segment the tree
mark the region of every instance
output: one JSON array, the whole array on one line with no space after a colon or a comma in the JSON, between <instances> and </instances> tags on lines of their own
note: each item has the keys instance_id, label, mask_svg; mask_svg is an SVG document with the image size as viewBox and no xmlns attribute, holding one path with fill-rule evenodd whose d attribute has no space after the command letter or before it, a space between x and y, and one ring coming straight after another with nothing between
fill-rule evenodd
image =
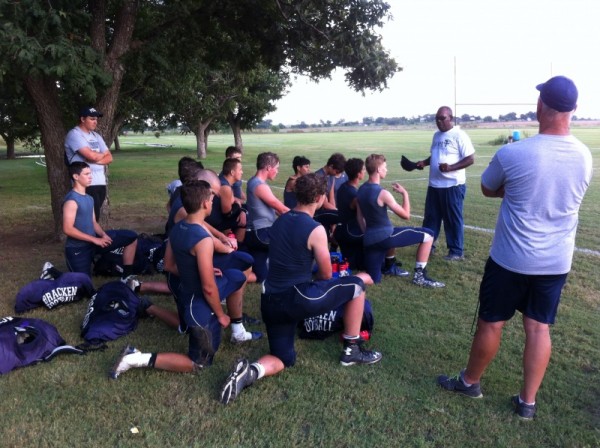
<instances>
[{"instance_id":1,"label":"tree","mask_svg":"<svg viewBox=\"0 0 600 448\"><path fill-rule=\"evenodd\" d=\"M235 106L233 110L229 110L227 114L227 120L233 132L234 138L234 145L243 150L243 143L241 135L241 131L251 129L257 125L268 113L276 110L273 102L281 98L285 90L289 84L289 79L287 73L273 71L263 66L259 66L248 72L242 72L238 73L240 79L239 81L242 88L238 95L234 98Z\"/></svg>"},{"instance_id":2,"label":"tree","mask_svg":"<svg viewBox=\"0 0 600 448\"><path fill-rule=\"evenodd\" d=\"M4 140L7 146L7 159L15 159L15 144L17 140L34 139L39 133L39 131L35 117L35 112L28 99L21 83L9 75L7 75L0 84L0 135Z\"/></svg>"},{"instance_id":3,"label":"tree","mask_svg":"<svg viewBox=\"0 0 600 448\"><path fill-rule=\"evenodd\" d=\"M198 51L191 51L188 58L186 50L202 48L202 63L208 67L219 67L223 61L234 62L238 68L252 66L259 62L275 72L288 66L292 72L306 74L315 79L328 77L337 66L345 70L347 83L357 91L384 89L387 81L399 68L381 44L381 37L373 31L388 15L389 5L381 0L334 0L323 2L319 0L290 1L257 0L252 2L195 0L160 1L120 0L57 0L45 2L26 0L15 2L0 0L0 14L4 20L0 27L0 75L9 72L22 79L36 111L47 163L47 168L56 235L60 234L62 199L69 187L62 146L67 127L66 123L78 106L92 103L105 114L98 127L107 144L111 144L124 120L117 111L130 65L136 62L140 67L155 50L166 66L178 60L189 62L198 56ZM197 133L207 122L193 123ZM154 71L154 66L145 66L147 70Z\"/></svg>"}]
</instances>

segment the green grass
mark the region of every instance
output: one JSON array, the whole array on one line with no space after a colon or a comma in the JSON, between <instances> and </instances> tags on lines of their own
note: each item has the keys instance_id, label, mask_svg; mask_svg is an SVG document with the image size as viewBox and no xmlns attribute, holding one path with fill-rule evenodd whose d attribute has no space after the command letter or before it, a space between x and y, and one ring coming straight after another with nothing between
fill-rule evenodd
<instances>
[{"instance_id":1,"label":"green grass","mask_svg":"<svg viewBox=\"0 0 600 448\"><path fill-rule=\"evenodd\" d=\"M470 400L441 391L434 383L439 373L456 373L467 361L479 284L492 235L479 229L493 229L500 201L484 198L479 191L479 177L497 148L488 144L501 132L497 129L468 129L477 149L476 162L468 171L468 191L465 207L467 260L450 265L434 255L429 265L430 274L449 284L443 291L415 288L405 279L389 279L368 289L376 320L371 345L385 354L380 365L344 369L338 365L339 343L335 337L325 341L297 341L298 364L280 375L256 383L229 407L217 403L218 388L236 356L258 357L269 349L266 340L242 347L229 345L227 329L214 366L198 375L183 375L140 369L128 372L116 381L109 381L105 375L123 344L131 343L146 351L186 351L187 341L154 319L143 320L135 332L111 344L107 350L82 356L65 355L45 364L18 370L0 377L3 416L0 420L1 446L209 446L328 447L405 446L428 447L465 446L600 446L600 282L597 272L600 235L596 228L600 215L600 180L594 178L581 209L577 246L594 252L576 252L553 334L553 357L538 397L540 418L530 423L519 422L511 412L509 398L520 389L523 336L520 319L516 318L507 325L501 349L482 381L484 400ZM52 225L46 172L31 159L0 160L0 238L3 247L0 262L0 315L13 315L14 297L19 288L36 277L46 259L64 269L62 245L51 238ZM386 153L390 170L386 183L398 180L410 191L413 217L409 224L420 225L423 212L427 171L402 172L398 163L401 153L416 161L427 156L432 130L407 130L403 131L245 135L245 180L254 173L255 154L267 150L278 152L282 161L279 178L272 184L278 195L291 171L291 159L300 153L311 159L313 171L322 166L331 152L340 151L351 157L363 157L372 152ZM166 184L176 177L176 161L183 155L195 155L193 138L163 134L158 141L152 136L122 137L123 150L115 155L110 174L111 226L159 233L166 218ZM26 314L53 322L70 344L81 342L78 331L87 304L80 302L51 311L40 309ZM225 147L231 144L231 136L211 136L205 166L219 170ZM600 157L600 130L577 128L573 131L591 148L596 166ZM248 313L259 315L259 286L249 285L245 299ZM414 259L414 248L403 248L397 254L410 268ZM160 149L131 144L144 142L173 144L172 148ZM155 295L154 302L173 308L172 299ZM96 287L107 280L95 277ZM139 434L129 432L135 425Z\"/></svg>"}]
</instances>

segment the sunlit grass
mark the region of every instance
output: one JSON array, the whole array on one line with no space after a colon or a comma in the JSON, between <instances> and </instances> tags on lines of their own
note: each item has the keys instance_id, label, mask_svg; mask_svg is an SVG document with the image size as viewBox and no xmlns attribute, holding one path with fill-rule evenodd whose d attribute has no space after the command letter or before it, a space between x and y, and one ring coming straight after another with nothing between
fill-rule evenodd
<instances>
[{"instance_id":1,"label":"sunlit grass","mask_svg":"<svg viewBox=\"0 0 600 448\"><path fill-rule=\"evenodd\" d=\"M375 331L370 344L385 354L380 365L343 369L338 363L340 344L335 337L325 341L298 341L298 365L276 377L259 381L228 408L217 403L218 388L236 356L255 358L269 350L265 339L244 347L229 345L227 329L214 366L196 376L144 370L129 371L115 382L105 376L122 344L131 343L146 351L186 351L188 341L154 319L142 320L136 332L111 344L108 350L83 356L62 356L46 364L15 371L0 378L4 412L0 422L1 446L324 446L428 446L598 446L600 442L600 280L598 274L600 197L599 180L595 176L581 209L577 246L596 252L576 254L553 333L554 351L548 373L538 397L540 418L527 425L514 419L508 398L520 388L523 335L518 317L507 325L501 350L483 380L484 400L471 400L442 392L434 383L439 373L455 373L466 364L479 285L500 201L484 198L479 191L479 177L497 148L487 144L505 129L468 129L477 149L476 163L468 171L468 190L465 208L466 261L449 265L436 254L428 264L431 275L448 283L443 291L414 288L407 279L389 279L367 290L375 313ZM0 160L0 200L2 255L0 262L0 315L12 315L17 289L38 276L42 263L48 259L64 269L63 246L51 240L52 225L46 171L30 159ZM372 152L385 153L391 171L385 183L401 181L410 192L413 216L409 224L421 225L428 171L402 172L398 162L402 154L416 161L427 156L432 130L295 134L256 134L244 136L244 179L254 174L256 154L265 150L277 152L282 160L280 174L272 186L278 195L291 171L291 159L300 153L311 159L313 171L323 166L331 152L340 151L348 157L363 157ZM178 158L196 153L192 136L162 135L159 140L150 135L121 137L122 151L115 153L110 172L111 226L160 233L166 216L166 184L176 177ZM38 309L27 315L52 321L69 343L80 343L79 327L87 304L80 302L51 311ZM229 135L211 135L205 166L220 171L224 150L233 140ZM597 167L600 153L600 130L574 129L592 151ZM259 286L250 284L245 295L247 313L259 316ZM407 268L412 268L415 248L403 248L397 254ZM154 302L173 308L172 298L153 296ZM153 148L134 143L169 143L172 148ZM97 287L108 279L94 278Z\"/></svg>"}]
</instances>

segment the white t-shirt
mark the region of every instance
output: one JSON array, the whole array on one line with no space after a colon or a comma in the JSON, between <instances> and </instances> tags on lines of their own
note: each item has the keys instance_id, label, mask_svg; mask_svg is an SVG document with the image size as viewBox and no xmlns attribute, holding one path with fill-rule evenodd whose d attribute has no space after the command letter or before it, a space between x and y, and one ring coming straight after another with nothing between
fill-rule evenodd
<instances>
[{"instance_id":1,"label":"white t-shirt","mask_svg":"<svg viewBox=\"0 0 600 448\"><path fill-rule=\"evenodd\" d=\"M105 165L101 165L89 162L77 152L82 148L88 147L93 151L103 153L109 150L100 134L93 131L87 133L77 126L70 130L65 139L65 149L67 160L69 164L76 161L80 161L88 163L91 169L92 175L92 181L91 185L106 185Z\"/></svg>"},{"instance_id":2,"label":"white t-shirt","mask_svg":"<svg viewBox=\"0 0 600 448\"><path fill-rule=\"evenodd\" d=\"M504 268L514 272L530 275L557 275L569 272L574 250L579 208L592 176L592 158L589 149L573 136L559 136L540 134L500 148L481 177L481 184L494 192L504 185L505 193L501 203L490 255L493 260Z\"/></svg>"},{"instance_id":3,"label":"white t-shirt","mask_svg":"<svg viewBox=\"0 0 600 448\"><path fill-rule=\"evenodd\" d=\"M432 139L429 179L429 185L436 188L447 188L459 185L465 184L466 180L465 168L463 169L442 173L439 169L439 164L443 163L454 164L476 152L470 139L466 133L456 126L446 132L437 131L434 135Z\"/></svg>"}]
</instances>

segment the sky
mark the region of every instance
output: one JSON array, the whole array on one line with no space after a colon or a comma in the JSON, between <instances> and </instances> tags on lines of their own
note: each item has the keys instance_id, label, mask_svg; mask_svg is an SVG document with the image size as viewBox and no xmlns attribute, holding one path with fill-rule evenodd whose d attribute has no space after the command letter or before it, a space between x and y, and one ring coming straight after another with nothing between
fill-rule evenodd
<instances>
[{"instance_id":1,"label":"sky","mask_svg":"<svg viewBox=\"0 0 600 448\"><path fill-rule=\"evenodd\" d=\"M538 94L535 86L556 75L564 75L574 80L579 90L577 116L581 118L600 118L600 34L597 23L599 3L595 0L388 0L393 18L380 31L384 46L403 69L388 81L388 88L382 92L359 94L345 84L342 70L334 72L331 80L322 80L317 84L304 77L296 77L287 95L276 103L277 110L266 117L276 124L318 123L322 121L361 121L365 117L410 117L435 113L439 106L447 105L453 108L456 117L465 114L496 117L509 112L524 113L535 110Z\"/></svg>"}]
</instances>

